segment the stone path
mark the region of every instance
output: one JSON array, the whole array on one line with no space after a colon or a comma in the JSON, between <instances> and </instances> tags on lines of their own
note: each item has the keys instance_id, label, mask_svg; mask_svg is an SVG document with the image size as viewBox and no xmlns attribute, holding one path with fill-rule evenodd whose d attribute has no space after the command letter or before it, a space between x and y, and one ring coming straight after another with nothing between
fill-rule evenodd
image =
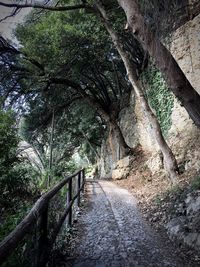
<instances>
[{"instance_id":1,"label":"stone path","mask_svg":"<svg viewBox=\"0 0 200 267\"><path fill-rule=\"evenodd\" d=\"M169 247L169 244L164 242L143 220L137 209L136 200L127 190L123 189L108 181L92 181L87 183L87 193L88 197L86 210L81 216L78 225L78 236L73 245L74 248L71 252L71 256L67 266L80 267L176 267L186 267L195 265L188 265L180 260L174 251L173 247Z\"/></svg>"}]
</instances>

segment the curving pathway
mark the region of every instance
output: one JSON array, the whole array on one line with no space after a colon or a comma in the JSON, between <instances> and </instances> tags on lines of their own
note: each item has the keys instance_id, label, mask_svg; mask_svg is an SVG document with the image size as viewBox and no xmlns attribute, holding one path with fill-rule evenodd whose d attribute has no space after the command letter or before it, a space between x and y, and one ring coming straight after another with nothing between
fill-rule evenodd
<instances>
[{"instance_id":1,"label":"curving pathway","mask_svg":"<svg viewBox=\"0 0 200 267\"><path fill-rule=\"evenodd\" d=\"M80 218L80 222L78 222L78 236L73 245L74 249L70 253L71 258L67 262L69 266L78 267L187 267L195 265L188 265L175 254L172 244L167 242L161 238L145 223L137 209L136 199L126 190L121 188L109 181L91 181L87 183L87 205L86 210Z\"/></svg>"}]
</instances>

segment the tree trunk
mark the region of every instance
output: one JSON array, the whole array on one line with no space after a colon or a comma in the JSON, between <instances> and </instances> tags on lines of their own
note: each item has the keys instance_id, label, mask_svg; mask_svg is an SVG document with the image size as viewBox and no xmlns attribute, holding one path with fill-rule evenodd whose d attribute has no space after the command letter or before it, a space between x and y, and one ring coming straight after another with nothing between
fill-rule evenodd
<instances>
[{"instance_id":1,"label":"tree trunk","mask_svg":"<svg viewBox=\"0 0 200 267\"><path fill-rule=\"evenodd\" d=\"M118 140L121 151L121 155L120 158L122 158L126 156L132 150L131 147L128 146L125 140L121 130L113 114L109 114L105 111L103 109L97 102L90 97L86 97L88 98L85 98L89 105L93 107L94 108L96 108L97 112L99 115L105 122L109 128L110 130L115 131L118 137Z\"/></svg>"},{"instance_id":2,"label":"tree trunk","mask_svg":"<svg viewBox=\"0 0 200 267\"><path fill-rule=\"evenodd\" d=\"M49 166L49 171L47 184L47 188L51 187L50 186L51 181L52 177L52 171L53 155L53 147L54 131L55 118L54 114L55 116L54 111L54 107L53 109L52 118L51 129L50 144L50 151Z\"/></svg>"},{"instance_id":3,"label":"tree trunk","mask_svg":"<svg viewBox=\"0 0 200 267\"><path fill-rule=\"evenodd\" d=\"M123 61L130 81L141 104L142 110L147 116L150 123L156 140L158 144L163 155L165 168L168 173L170 177L172 182L175 183L178 169L178 166L175 158L171 150L167 144L162 134L159 123L156 117L152 111L144 94L143 89L140 82L138 81L136 71L134 66L132 63L130 55L124 50L123 45L117 33L113 30L106 13L103 7L99 1L96 5L97 9L99 12L102 22L106 28L110 35Z\"/></svg>"},{"instance_id":4,"label":"tree trunk","mask_svg":"<svg viewBox=\"0 0 200 267\"><path fill-rule=\"evenodd\" d=\"M122 7L126 14L128 24L133 34L137 38L155 61L156 65L163 75L168 85L177 98L179 99L187 111L189 115L196 125L196 126L200 128L200 96L195 90L187 79L185 75L170 52L160 41L151 30L149 26L145 23L144 18L141 13L139 7L137 0L118 0L119 5Z\"/></svg>"}]
</instances>

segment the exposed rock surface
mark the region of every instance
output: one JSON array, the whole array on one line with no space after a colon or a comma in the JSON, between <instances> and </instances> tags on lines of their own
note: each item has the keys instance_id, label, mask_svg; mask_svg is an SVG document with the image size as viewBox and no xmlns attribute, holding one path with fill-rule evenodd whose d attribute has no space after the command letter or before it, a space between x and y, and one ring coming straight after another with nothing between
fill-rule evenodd
<instances>
[{"instance_id":1,"label":"exposed rock surface","mask_svg":"<svg viewBox=\"0 0 200 267\"><path fill-rule=\"evenodd\" d=\"M107 178L112 178L112 171L116 168L118 160L122 159L121 158L119 145L117 135L113 132L109 134L108 135L104 141L102 142L100 155L100 159L98 163L99 168L99 177L104 179ZM134 148L138 145L139 141L138 136L136 119L134 114L134 110L135 102L134 96L131 96L130 101L130 103L124 100L125 101L121 111L119 115L119 124L122 132L124 136L126 142L130 147Z\"/></svg>"},{"instance_id":2,"label":"exposed rock surface","mask_svg":"<svg viewBox=\"0 0 200 267\"><path fill-rule=\"evenodd\" d=\"M200 95L200 86L199 88L200 82L200 15L199 15L181 27L172 35L171 40L172 38L172 43L170 44L172 53L187 77L193 86Z\"/></svg>"},{"instance_id":3,"label":"exposed rock surface","mask_svg":"<svg viewBox=\"0 0 200 267\"><path fill-rule=\"evenodd\" d=\"M130 98L130 102L124 107L122 109L119 115L119 124L125 139L127 145L133 148L137 146L139 142L139 136L137 123L137 119L134 111L135 107L135 98L133 93Z\"/></svg>"},{"instance_id":4,"label":"exposed rock surface","mask_svg":"<svg viewBox=\"0 0 200 267\"><path fill-rule=\"evenodd\" d=\"M151 128L147 119L147 116L141 112L140 105L133 95L130 98L130 102L125 101L119 116L119 124L124 135L126 142L130 147L135 148L139 143L145 151L153 153L152 154L147 165L153 173L157 172L162 163L159 159L158 154L159 148L153 136ZM170 50L190 82L199 94L200 92L200 15L199 15L181 27L172 34L170 44L168 45ZM181 107L178 101L174 98L174 105L171 117L172 121L172 125L169 132L168 141L174 152L178 158L179 163L181 163L190 156L187 151L187 147L191 139L199 138L199 131L193 123L185 109ZM105 178L111 178L112 172L116 165L116 161L121 158L114 158L109 147L109 143L107 139L102 145L101 160L100 177ZM113 135L113 146L116 155L118 155L119 147L116 139ZM198 162L199 155L195 155L196 164L195 168L196 170L200 169L200 165ZM187 161L187 164L184 164L186 168L193 168L194 164ZM178 145L180 149L177 149L177 143ZM191 157L190 161L194 161Z\"/></svg>"},{"instance_id":5,"label":"exposed rock surface","mask_svg":"<svg viewBox=\"0 0 200 267\"><path fill-rule=\"evenodd\" d=\"M127 177L129 174L131 167L131 166L133 159L129 156L126 157L118 161L115 168L112 172L112 179L114 180L118 180L122 179L127 178Z\"/></svg>"},{"instance_id":6,"label":"exposed rock surface","mask_svg":"<svg viewBox=\"0 0 200 267\"><path fill-rule=\"evenodd\" d=\"M111 178L112 174L112 170L115 166L115 163L112 156L112 152L109 145L108 139L104 140L103 141L101 147L100 159L98 163L98 169L99 177L102 178ZM118 148L118 144L116 144L116 148ZM113 143L114 141L116 139L113 139Z\"/></svg>"},{"instance_id":7,"label":"exposed rock surface","mask_svg":"<svg viewBox=\"0 0 200 267\"><path fill-rule=\"evenodd\" d=\"M150 155L152 156L149 156L147 161L146 162L147 167L151 170L153 176L156 172L157 172L161 170L162 168L163 170L163 163L162 156L160 152L155 152Z\"/></svg>"}]
</instances>

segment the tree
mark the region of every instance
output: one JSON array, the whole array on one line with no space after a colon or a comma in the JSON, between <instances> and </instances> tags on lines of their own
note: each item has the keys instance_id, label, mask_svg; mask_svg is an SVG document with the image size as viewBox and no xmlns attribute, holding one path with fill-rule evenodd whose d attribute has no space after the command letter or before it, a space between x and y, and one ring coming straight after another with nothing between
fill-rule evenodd
<instances>
[{"instance_id":1,"label":"tree","mask_svg":"<svg viewBox=\"0 0 200 267\"><path fill-rule=\"evenodd\" d=\"M48 85L63 85L68 86L72 88L83 97L87 100L90 105L96 108L105 121L111 125L114 129L116 131L120 132L120 129L116 121L117 116L119 112L118 105L112 106L112 109L107 108L110 103L110 97L107 90L107 96L106 92L102 86L102 80L101 85L99 92L92 90L92 86L86 82L85 83L86 79L81 79L81 83L75 81L76 78L72 75L70 80L59 76L52 78L48 79ZM111 36L116 44L118 41L118 46L117 46L119 53L123 59L125 63L129 76L131 83L137 88L137 92L140 97L142 103L145 111L149 114L149 118L154 126L155 135L159 143L162 148L163 153L165 154L164 158L165 158L166 167L171 174L172 179L175 175L177 170L177 166L176 161L171 151L167 145L163 137L158 124L156 120L155 116L149 107L147 102L145 99L142 88L138 81L138 77L135 64L131 53L125 49L125 44L120 40L119 35L115 35L115 33L111 28L109 29L108 25L109 21L107 19L105 25L110 32ZM125 149L126 152L127 146L121 133L119 137L120 142ZM67 74L71 74L70 70ZM95 98L96 94L99 97ZM139 47L138 43L136 47ZM138 59L137 55L135 59ZM104 92L103 96L101 92ZM94 77L94 72L92 74ZM58 73L61 74L62 72Z\"/></svg>"},{"instance_id":2,"label":"tree","mask_svg":"<svg viewBox=\"0 0 200 267\"><path fill-rule=\"evenodd\" d=\"M21 52L29 56L29 58L33 58L42 65L46 72L41 74L41 69L37 68L40 72L36 74L36 69L29 66L29 79L26 75L23 79L24 86L20 80L22 91L29 95L26 88L31 88L31 95L33 92L33 88L37 88L35 92L39 90L45 95L52 94L56 91L55 95L58 95L58 90L61 99L60 90L65 90L65 96L68 92L77 94L83 98L95 109L110 128L117 132L121 149L122 158L130 149L127 145L122 134L119 126L117 120L121 104L121 97L130 94L130 87L125 78L126 73L122 64L105 31L94 16L89 19L86 14L78 14L79 16L74 23L68 14L51 14L45 16L36 23L27 23L24 27L20 27L17 31L18 38L24 45ZM141 48L136 44L133 50L130 46L131 35L125 39L127 48L132 55L134 61L138 71L143 64L143 54ZM43 44L38 49L38 42ZM34 38L30 38L31 31ZM85 35L86 29L89 34ZM81 20L86 22L80 24ZM59 103L57 103L56 110L58 107ZM104 44L106 39L106 47ZM77 26L77 19L79 24Z\"/></svg>"},{"instance_id":3,"label":"tree","mask_svg":"<svg viewBox=\"0 0 200 267\"><path fill-rule=\"evenodd\" d=\"M30 188L30 186L32 181L28 181L27 176L27 171L26 167L21 165L21 161L19 157L17 152L18 148L19 138L17 132L16 122L15 117L13 112L9 111L0 110L0 189L1 193L0 200L0 208L5 207L11 207L16 198L23 196L24 197L29 196L34 187Z\"/></svg>"},{"instance_id":4,"label":"tree","mask_svg":"<svg viewBox=\"0 0 200 267\"><path fill-rule=\"evenodd\" d=\"M100 0L96 5L97 10L99 11L99 15L102 21L110 35L124 63L127 73L129 79L133 88L134 88L136 95L140 102L142 110L147 116L150 124L151 124L154 135L156 140L163 155L165 168L168 173L170 177L172 182L175 183L178 170L178 166L176 160L176 159L164 138L158 121L155 115L151 109L145 96L144 91L140 82L138 79L136 70L134 65L132 64L130 56L124 48L123 43L120 39L118 35L113 29L110 23L110 21Z\"/></svg>"},{"instance_id":5,"label":"tree","mask_svg":"<svg viewBox=\"0 0 200 267\"><path fill-rule=\"evenodd\" d=\"M98 120L95 112L81 101L76 104L71 105L66 108L56 112L54 122L54 133L52 137L51 133L52 129L51 123L52 113L52 109L47 110L44 105L36 109L32 109L38 100L35 100L28 114L26 114L21 122L20 129L20 134L27 143L22 148L22 154L27 157L34 169L38 170L38 176L40 180L40 184L46 187L48 183L48 177L51 176L51 183L53 183L58 179L63 176L64 173L68 173L72 162L71 158L75 152L81 153L84 159L85 155L93 164L98 152L98 147L100 146L103 135L101 123ZM53 102L45 104L51 107ZM51 169L50 171L49 164L51 158Z\"/></svg>"}]
</instances>

